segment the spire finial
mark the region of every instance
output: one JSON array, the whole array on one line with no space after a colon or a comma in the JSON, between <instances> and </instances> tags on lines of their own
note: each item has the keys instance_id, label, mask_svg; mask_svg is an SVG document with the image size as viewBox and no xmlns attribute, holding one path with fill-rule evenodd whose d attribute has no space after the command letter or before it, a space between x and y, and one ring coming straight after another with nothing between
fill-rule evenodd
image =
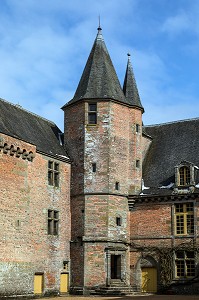
<instances>
[{"instance_id":1,"label":"spire finial","mask_svg":"<svg viewBox=\"0 0 199 300\"><path fill-rule=\"evenodd\" d=\"M98 29L98 31L102 30L100 22L100 14L98 18L99 22L99 25L97 29Z\"/></svg>"},{"instance_id":2,"label":"spire finial","mask_svg":"<svg viewBox=\"0 0 199 300\"><path fill-rule=\"evenodd\" d=\"M127 55L129 57L132 55L128 52Z\"/></svg>"}]
</instances>

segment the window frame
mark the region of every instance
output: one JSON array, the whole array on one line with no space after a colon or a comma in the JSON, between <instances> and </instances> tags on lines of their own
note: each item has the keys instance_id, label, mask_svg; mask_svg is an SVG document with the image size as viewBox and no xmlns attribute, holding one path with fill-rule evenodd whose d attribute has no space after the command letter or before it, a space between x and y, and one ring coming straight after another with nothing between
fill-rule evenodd
<instances>
[{"instance_id":1,"label":"window frame","mask_svg":"<svg viewBox=\"0 0 199 300\"><path fill-rule=\"evenodd\" d=\"M47 214L48 221L47 219L48 223L47 229L48 235L50 235L57 236L59 233L59 211L57 210L52 209L48 209L48 216Z\"/></svg>"},{"instance_id":2,"label":"window frame","mask_svg":"<svg viewBox=\"0 0 199 300\"><path fill-rule=\"evenodd\" d=\"M60 181L60 164L57 162L50 160L48 162L48 185L56 187L59 187Z\"/></svg>"},{"instance_id":3,"label":"window frame","mask_svg":"<svg viewBox=\"0 0 199 300\"><path fill-rule=\"evenodd\" d=\"M186 186L190 185L191 180L191 176L190 167L186 166L181 166L179 169L179 186Z\"/></svg>"},{"instance_id":4,"label":"window frame","mask_svg":"<svg viewBox=\"0 0 199 300\"><path fill-rule=\"evenodd\" d=\"M92 102L88 103L88 121L87 119L88 125L96 125L98 120L97 119L97 102ZM94 118L93 120L91 119Z\"/></svg>"},{"instance_id":5,"label":"window frame","mask_svg":"<svg viewBox=\"0 0 199 300\"><path fill-rule=\"evenodd\" d=\"M177 236L194 235L194 204L193 202L189 202L187 203L176 203L174 206L174 217L175 235Z\"/></svg>"},{"instance_id":6,"label":"window frame","mask_svg":"<svg viewBox=\"0 0 199 300\"><path fill-rule=\"evenodd\" d=\"M178 279L191 278L195 277L196 268L196 264L195 251L191 250L178 250L174 252L175 266L175 278Z\"/></svg>"}]
</instances>

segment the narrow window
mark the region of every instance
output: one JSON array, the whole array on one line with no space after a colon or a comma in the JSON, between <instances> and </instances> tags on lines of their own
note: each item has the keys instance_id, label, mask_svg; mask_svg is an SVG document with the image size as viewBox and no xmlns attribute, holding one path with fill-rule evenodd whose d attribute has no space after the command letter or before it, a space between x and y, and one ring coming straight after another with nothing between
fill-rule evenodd
<instances>
[{"instance_id":1,"label":"narrow window","mask_svg":"<svg viewBox=\"0 0 199 300\"><path fill-rule=\"evenodd\" d=\"M180 185L185 186L185 185L189 185L190 183L190 168L186 166L184 166L179 169L180 181Z\"/></svg>"},{"instance_id":2,"label":"narrow window","mask_svg":"<svg viewBox=\"0 0 199 300\"><path fill-rule=\"evenodd\" d=\"M59 186L59 164L52 161L48 161L48 184L57 187Z\"/></svg>"},{"instance_id":3,"label":"narrow window","mask_svg":"<svg viewBox=\"0 0 199 300\"><path fill-rule=\"evenodd\" d=\"M59 212L55 210L48 210L48 234L51 235L58 235L58 231L59 217Z\"/></svg>"},{"instance_id":4,"label":"narrow window","mask_svg":"<svg viewBox=\"0 0 199 300\"><path fill-rule=\"evenodd\" d=\"M121 217L116 217L116 224L117 226L121 226Z\"/></svg>"},{"instance_id":5,"label":"narrow window","mask_svg":"<svg viewBox=\"0 0 199 300\"><path fill-rule=\"evenodd\" d=\"M140 168L140 160L136 160L136 168Z\"/></svg>"},{"instance_id":6,"label":"narrow window","mask_svg":"<svg viewBox=\"0 0 199 300\"><path fill-rule=\"evenodd\" d=\"M190 277L194 277L195 275L195 255L194 251L176 251L175 254L175 271L176 277L181 278Z\"/></svg>"},{"instance_id":7,"label":"narrow window","mask_svg":"<svg viewBox=\"0 0 199 300\"><path fill-rule=\"evenodd\" d=\"M119 182L116 182L115 185L115 190L119 190L120 189L120 185Z\"/></svg>"},{"instance_id":8,"label":"narrow window","mask_svg":"<svg viewBox=\"0 0 199 300\"><path fill-rule=\"evenodd\" d=\"M92 163L92 172L96 172L96 163Z\"/></svg>"},{"instance_id":9,"label":"narrow window","mask_svg":"<svg viewBox=\"0 0 199 300\"><path fill-rule=\"evenodd\" d=\"M97 124L97 104L95 103L89 103L88 106L88 124Z\"/></svg>"},{"instance_id":10,"label":"narrow window","mask_svg":"<svg viewBox=\"0 0 199 300\"><path fill-rule=\"evenodd\" d=\"M136 124L136 132L139 133L140 131L140 125L138 124Z\"/></svg>"},{"instance_id":11,"label":"narrow window","mask_svg":"<svg viewBox=\"0 0 199 300\"><path fill-rule=\"evenodd\" d=\"M187 235L194 234L194 216L193 203L181 204L180 202L179 204L175 204L175 229L176 235Z\"/></svg>"}]
</instances>

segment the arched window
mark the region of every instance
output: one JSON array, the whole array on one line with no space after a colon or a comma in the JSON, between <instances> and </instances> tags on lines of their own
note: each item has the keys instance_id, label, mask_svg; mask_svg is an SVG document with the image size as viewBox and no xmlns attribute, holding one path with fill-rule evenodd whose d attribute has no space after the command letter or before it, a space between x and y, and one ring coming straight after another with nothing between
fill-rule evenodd
<instances>
[{"instance_id":1,"label":"arched window","mask_svg":"<svg viewBox=\"0 0 199 300\"><path fill-rule=\"evenodd\" d=\"M184 166L179 169L180 179L180 185L189 185L190 183L190 168L186 166Z\"/></svg>"}]
</instances>

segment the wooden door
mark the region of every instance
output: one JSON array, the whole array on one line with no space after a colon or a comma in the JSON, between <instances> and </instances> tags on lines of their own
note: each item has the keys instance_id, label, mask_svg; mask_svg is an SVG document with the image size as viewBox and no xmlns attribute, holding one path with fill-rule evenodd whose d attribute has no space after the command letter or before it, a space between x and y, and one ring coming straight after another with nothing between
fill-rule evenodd
<instances>
[{"instance_id":1,"label":"wooden door","mask_svg":"<svg viewBox=\"0 0 199 300\"><path fill-rule=\"evenodd\" d=\"M157 269L155 268L149 267L151 268L142 268L142 292L150 292L154 293L157 292Z\"/></svg>"},{"instance_id":2,"label":"wooden door","mask_svg":"<svg viewBox=\"0 0 199 300\"><path fill-rule=\"evenodd\" d=\"M34 294L42 294L43 290L43 274L35 274L34 277Z\"/></svg>"},{"instance_id":3,"label":"wooden door","mask_svg":"<svg viewBox=\"0 0 199 300\"><path fill-rule=\"evenodd\" d=\"M63 293L68 293L68 273L62 273L60 279L60 293L65 294Z\"/></svg>"}]
</instances>

